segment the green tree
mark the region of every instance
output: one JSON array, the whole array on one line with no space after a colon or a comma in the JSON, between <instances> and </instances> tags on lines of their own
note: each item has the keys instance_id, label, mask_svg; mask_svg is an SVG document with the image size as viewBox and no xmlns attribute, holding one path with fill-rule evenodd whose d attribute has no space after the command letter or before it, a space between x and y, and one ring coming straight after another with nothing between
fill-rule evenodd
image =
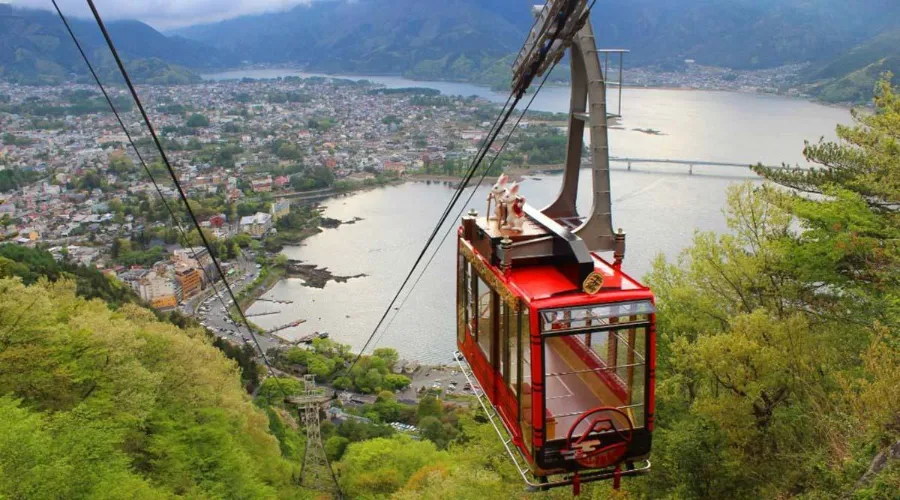
<instances>
[{"instance_id":1,"label":"green tree","mask_svg":"<svg viewBox=\"0 0 900 500\"><path fill-rule=\"evenodd\" d=\"M390 390L396 391L404 389L410 385L411 381L408 377L398 374L389 373L384 376L383 387Z\"/></svg>"},{"instance_id":2,"label":"green tree","mask_svg":"<svg viewBox=\"0 0 900 500\"><path fill-rule=\"evenodd\" d=\"M199 496L271 497L293 488L291 476L296 467L285 461L269 430L266 415L253 407L240 385L235 365L209 344L200 328L181 329L159 321L150 310L128 304L113 312L103 301L78 298L74 282L63 279L52 283L44 279L29 287L14 279L0 279L0 324L17 325L0 333L0 423L0 495L5 497L56 498L124 497L167 498L190 491Z\"/></svg>"},{"instance_id":3,"label":"green tree","mask_svg":"<svg viewBox=\"0 0 900 500\"><path fill-rule=\"evenodd\" d=\"M379 497L388 496L401 488L414 473L424 466L448 460L448 456L443 452L438 451L432 442L424 441L414 441L407 437L399 436L391 439L379 438L349 445L340 464L340 481L345 494L352 498Z\"/></svg>"},{"instance_id":4,"label":"green tree","mask_svg":"<svg viewBox=\"0 0 900 500\"><path fill-rule=\"evenodd\" d=\"M440 449L446 449L457 434L455 427L452 424L443 422L439 418L432 416L428 416L418 421L418 426L421 436L431 441Z\"/></svg>"},{"instance_id":5,"label":"green tree","mask_svg":"<svg viewBox=\"0 0 900 500\"><path fill-rule=\"evenodd\" d=\"M429 417L433 417L440 418L443 414L443 408L440 400L432 394L427 394L418 401L417 414L419 420Z\"/></svg>"},{"instance_id":6,"label":"green tree","mask_svg":"<svg viewBox=\"0 0 900 500\"><path fill-rule=\"evenodd\" d=\"M842 294L856 296L858 306L865 305L865 317L873 316L894 325L900 313L900 274L896 271L900 265L900 210L897 205L900 198L900 141L896 130L900 129L900 97L893 92L888 74L876 87L875 112L853 111L855 125L837 127L838 142L807 143L804 152L805 157L820 168L780 170L757 166L754 170L769 180L797 191L784 194L775 202L799 219L804 230L801 236L791 243L792 266L802 272L809 282L820 281L839 288ZM820 198L807 197L804 193L825 196Z\"/></svg>"},{"instance_id":7,"label":"green tree","mask_svg":"<svg viewBox=\"0 0 900 500\"><path fill-rule=\"evenodd\" d=\"M333 462L340 460L343 456L346 449L350 442L347 438L340 436L331 436L325 441L324 445L327 458Z\"/></svg>"},{"instance_id":8,"label":"green tree","mask_svg":"<svg viewBox=\"0 0 900 500\"><path fill-rule=\"evenodd\" d=\"M805 145L805 157L821 166L811 170L777 170L756 166L757 173L790 189L744 185L731 190L726 214L730 235L699 234L674 266L660 258L647 280L656 294L658 307L658 423L654 438L654 461L662 470L628 486L639 497L707 498L711 497L750 498L792 496L815 498L887 498L900 487L900 473L881 459L900 446L899 408L887 391L897 385L898 347L897 335L900 275L898 256L900 181L900 152L896 131L900 126L900 101L886 80L878 86L875 113L854 113L856 125L838 128L839 141Z\"/></svg>"},{"instance_id":9,"label":"green tree","mask_svg":"<svg viewBox=\"0 0 900 500\"><path fill-rule=\"evenodd\" d=\"M186 124L187 127L194 128L209 127L210 123L209 119L204 115L198 113L194 113L187 119Z\"/></svg>"}]
</instances>

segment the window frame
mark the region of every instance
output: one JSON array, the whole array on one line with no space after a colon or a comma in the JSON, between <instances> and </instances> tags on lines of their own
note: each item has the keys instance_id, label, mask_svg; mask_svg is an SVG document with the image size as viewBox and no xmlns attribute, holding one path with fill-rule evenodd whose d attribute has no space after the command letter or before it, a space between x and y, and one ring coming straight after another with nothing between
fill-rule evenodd
<instances>
[{"instance_id":1,"label":"window frame","mask_svg":"<svg viewBox=\"0 0 900 500\"><path fill-rule=\"evenodd\" d=\"M645 319L623 323L616 322L582 328L566 329L561 329L546 331L543 327L544 313L548 311L559 311L565 308L538 310L538 319L541 332L540 354L541 358L541 369L539 374L544 388L541 400L540 424L545 436L545 444L564 440L564 438L554 438L549 435L547 424L548 412L547 399L548 395L547 384L546 341L553 338L589 334L607 334L611 333L618 339L620 338L618 332L628 330L634 332L643 328L643 340L641 344L645 352L639 353L641 357L640 364L643 368L642 385L641 392L643 396L639 404L630 403L617 408L630 408L641 407L641 425L633 427L634 431L647 429L647 408L649 408L649 392L647 386L650 380L650 365L649 361L650 349L649 338L652 328L653 318L652 314L647 314ZM634 346L639 343L635 341L630 350L635 351ZM618 378L614 370L610 372L612 376ZM600 360L606 365L606 359Z\"/></svg>"}]
</instances>

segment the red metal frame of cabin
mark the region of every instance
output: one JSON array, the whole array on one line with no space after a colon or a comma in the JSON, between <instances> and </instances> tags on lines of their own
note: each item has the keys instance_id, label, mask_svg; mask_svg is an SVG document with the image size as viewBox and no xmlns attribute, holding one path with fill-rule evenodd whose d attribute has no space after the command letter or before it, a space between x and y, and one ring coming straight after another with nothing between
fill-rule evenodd
<instances>
[{"instance_id":1,"label":"red metal frame of cabin","mask_svg":"<svg viewBox=\"0 0 900 500\"><path fill-rule=\"evenodd\" d=\"M518 285L524 283L536 283L552 295L553 278L532 267L532 272L510 272L506 274L488 262L460 235L458 242L458 252L463 249L480 263L480 269L486 270L514 296L528 313L531 369L531 406L533 427L532 443L525 442L519 420L519 401L505 380L498 366L493 366L472 334L471 322L463 325L464 320L459 320L464 329L464 335L457 334L457 346L469 363L474 375L510 433L513 442L531 464L535 464L535 452L545 444L545 418L543 338L540 328L540 312L545 310L648 300L654 302L652 291L593 253L598 270L606 273L616 283L628 282L634 288L627 290L604 290L594 296L580 291L567 293L557 297L533 298ZM655 314L650 314L647 336L647 347L645 401L646 408L645 428L652 432L654 426L656 345ZM460 304L460 295L457 289L457 312L464 316L467 304ZM491 343L491 351L500 350L500 337L496 336ZM475 263L466 257L471 272ZM457 274L457 284L463 277ZM519 390L525 387L519 380ZM521 342L517 342L518 349L522 350ZM461 268L457 262L457 273ZM490 286L496 294L495 286Z\"/></svg>"}]
</instances>

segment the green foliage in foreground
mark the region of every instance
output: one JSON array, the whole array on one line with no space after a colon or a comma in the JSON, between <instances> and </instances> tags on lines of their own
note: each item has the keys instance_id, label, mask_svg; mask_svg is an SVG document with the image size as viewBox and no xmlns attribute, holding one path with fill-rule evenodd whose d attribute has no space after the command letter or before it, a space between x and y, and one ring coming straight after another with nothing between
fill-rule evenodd
<instances>
[{"instance_id":1,"label":"green foliage in foreground","mask_svg":"<svg viewBox=\"0 0 900 500\"><path fill-rule=\"evenodd\" d=\"M77 265L70 262L57 262L49 252L29 248L14 244L0 245L0 276L17 276L26 284L35 284L40 278L47 278L53 281L66 278L74 280L78 295L88 299L98 298L107 302L111 307L116 308L127 303L139 303L140 299L131 289L122 283L106 276L95 269Z\"/></svg>"},{"instance_id":2,"label":"green foliage in foreground","mask_svg":"<svg viewBox=\"0 0 900 500\"><path fill-rule=\"evenodd\" d=\"M885 80L879 87L875 115L856 114L857 126L838 128L839 142L807 145L805 156L822 167L815 170L778 171L757 167L759 174L794 191L784 190L770 184L732 187L726 214L730 234L697 233L693 245L674 263L659 259L648 279L658 298L658 425L654 437L654 473L628 487L639 498L895 498L900 488L900 468L895 460L872 460L900 446L900 401L896 391L900 384L900 244L900 149L896 132L900 123L900 101Z\"/></svg>"},{"instance_id":3,"label":"green foliage in foreground","mask_svg":"<svg viewBox=\"0 0 900 500\"><path fill-rule=\"evenodd\" d=\"M102 301L77 298L72 281L40 282L27 288L17 279L0 279L0 367L0 496L14 498L164 498L180 495L191 497L272 497L289 489L295 465L283 460L276 439L267 432L268 418L251 404L238 381L236 366L209 344L200 328L183 330L158 321L150 311L128 304L113 312Z\"/></svg>"}]
</instances>

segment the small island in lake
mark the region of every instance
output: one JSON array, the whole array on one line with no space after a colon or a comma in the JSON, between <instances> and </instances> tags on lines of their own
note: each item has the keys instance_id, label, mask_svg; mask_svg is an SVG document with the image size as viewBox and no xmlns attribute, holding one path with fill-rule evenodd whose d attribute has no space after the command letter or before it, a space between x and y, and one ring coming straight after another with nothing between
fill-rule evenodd
<instances>
[{"instance_id":1,"label":"small island in lake","mask_svg":"<svg viewBox=\"0 0 900 500\"><path fill-rule=\"evenodd\" d=\"M643 129L645 128L636 128L632 130L650 135L667 135L656 129L649 128Z\"/></svg>"}]
</instances>

